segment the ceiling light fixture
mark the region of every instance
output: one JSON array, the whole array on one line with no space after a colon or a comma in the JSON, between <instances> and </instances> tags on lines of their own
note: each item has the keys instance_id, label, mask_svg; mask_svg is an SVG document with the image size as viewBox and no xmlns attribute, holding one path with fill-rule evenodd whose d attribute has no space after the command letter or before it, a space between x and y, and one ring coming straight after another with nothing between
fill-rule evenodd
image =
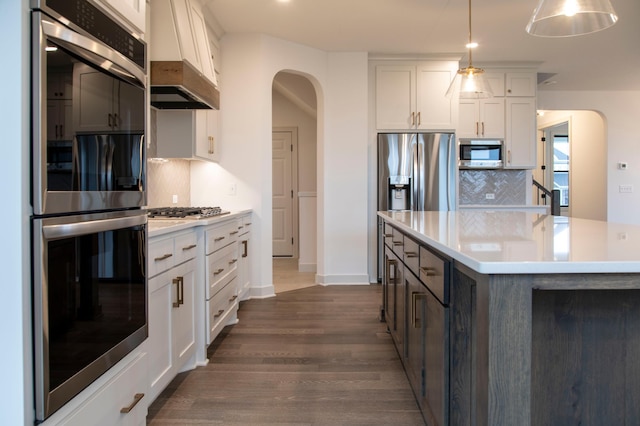
<instances>
[{"instance_id":1,"label":"ceiling light fixture","mask_svg":"<svg viewBox=\"0 0 640 426\"><path fill-rule=\"evenodd\" d=\"M595 32L608 28L617 22L618 17L609 0L540 0L526 28L527 33L535 36L548 37L565 37L581 35Z\"/></svg>"},{"instance_id":2,"label":"ceiling light fixture","mask_svg":"<svg viewBox=\"0 0 640 426\"><path fill-rule=\"evenodd\" d=\"M490 86L485 77L483 69L473 67L472 62L472 48L477 47L477 43L472 41L471 16L471 0L469 0L468 20L469 38L467 45L468 51L468 66L458 70L446 93L447 98L456 97L463 99L476 99L489 98L493 96Z\"/></svg>"}]
</instances>

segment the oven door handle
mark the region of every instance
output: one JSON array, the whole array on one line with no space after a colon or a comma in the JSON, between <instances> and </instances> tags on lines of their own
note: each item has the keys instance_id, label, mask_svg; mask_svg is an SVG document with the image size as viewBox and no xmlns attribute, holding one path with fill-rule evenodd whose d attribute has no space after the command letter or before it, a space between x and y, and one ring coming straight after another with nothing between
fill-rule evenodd
<instances>
[{"instance_id":1,"label":"oven door handle","mask_svg":"<svg viewBox=\"0 0 640 426\"><path fill-rule=\"evenodd\" d=\"M143 89L145 88L145 73L141 70L131 64L126 57L115 51L110 49L99 43L56 23L43 19L41 21L41 27L44 34L66 49L97 66Z\"/></svg>"},{"instance_id":2,"label":"oven door handle","mask_svg":"<svg viewBox=\"0 0 640 426\"><path fill-rule=\"evenodd\" d=\"M148 221L146 215L137 215L130 217L103 219L88 221L60 224L44 225L42 228L42 233L45 239L50 240L73 237L95 233L125 228L144 224Z\"/></svg>"}]
</instances>

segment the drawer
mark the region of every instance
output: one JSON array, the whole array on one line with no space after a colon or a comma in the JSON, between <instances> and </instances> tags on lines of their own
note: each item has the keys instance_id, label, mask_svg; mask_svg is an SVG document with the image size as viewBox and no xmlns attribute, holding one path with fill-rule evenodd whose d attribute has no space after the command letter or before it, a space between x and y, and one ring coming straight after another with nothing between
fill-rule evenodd
<instances>
[{"instance_id":1,"label":"drawer","mask_svg":"<svg viewBox=\"0 0 640 426\"><path fill-rule=\"evenodd\" d=\"M104 425L137 425L144 424L147 413L147 407L152 402L148 400L147 365L146 353L142 353L118 373L74 412L61 423L66 426L83 426L96 423L97 418Z\"/></svg>"},{"instance_id":2,"label":"drawer","mask_svg":"<svg viewBox=\"0 0 640 426\"><path fill-rule=\"evenodd\" d=\"M150 278L169 269L175 265L174 248L174 238L165 238L167 239L156 240L149 241L148 266L148 272Z\"/></svg>"},{"instance_id":3,"label":"drawer","mask_svg":"<svg viewBox=\"0 0 640 426\"><path fill-rule=\"evenodd\" d=\"M384 244L385 244L390 247L393 247L392 241L393 233L393 227L388 223L384 222L383 227L383 233L382 237L384 238Z\"/></svg>"},{"instance_id":4,"label":"drawer","mask_svg":"<svg viewBox=\"0 0 640 426\"><path fill-rule=\"evenodd\" d=\"M230 317L237 309L237 297L236 285L237 278L233 277L222 289L207 302L207 334L208 340L207 344L211 343L222 328L227 322Z\"/></svg>"},{"instance_id":5,"label":"drawer","mask_svg":"<svg viewBox=\"0 0 640 426\"><path fill-rule=\"evenodd\" d=\"M417 276L419 276L419 245L414 241L408 237L404 236L403 256L403 260L406 266Z\"/></svg>"},{"instance_id":6,"label":"drawer","mask_svg":"<svg viewBox=\"0 0 640 426\"><path fill-rule=\"evenodd\" d=\"M235 219L207 228L206 233L206 254L212 253L232 243L237 242L239 231L238 227L240 222L236 219Z\"/></svg>"},{"instance_id":7,"label":"drawer","mask_svg":"<svg viewBox=\"0 0 640 426\"><path fill-rule=\"evenodd\" d=\"M174 248L175 250L175 263L179 264L196 257L197 251L197 236L196 232L190 232L190 233L177 236L176 235Z\"/></svg>"},{"instance_id":8,"label":"drawer","mask_svg":"<svg viewBox=\"0 0 640 426\"><path fill-rule=\"evenodd\" d=\"M398 230L392 227L392 234L390 247L391 247L395 254L402 258L404 253L403 254L404 242L404 237L402 233Z\"/></svg>"},{"instance_id":9,"label":"drawer","mask_svg":"<svg viewBox=\"0 0 640 426\"><path fill-rule=\"evenodd\" d=\"M240 218L239 231L239 235L242 235L251 232L252 222L251 214Z\"/></svg>"},{"instance_id":10,"label":"drawer","mask_svg":"<svg viewBox=\"0 0 640 426\"><path fill-rule=\"evenodd\" d=\"M423 246L420 246L420 272L419 277L427 287L439 300L443 305L448 305L449 301L449 262L441 258Z\"/></svg>"},{"instance_id":11,"label":"drawer","mask_svg":"<svg viewBox=\"0 0 640 426\"><path fill-rule=\"evenodd\" d=\"M214 253L207 256L207 264L206 271L207 277L206 294L206 298L209 299L219 291L221 287L231 279L237 275L238 255L238 244L232 244Z\"/></svg>"}]
</instances>

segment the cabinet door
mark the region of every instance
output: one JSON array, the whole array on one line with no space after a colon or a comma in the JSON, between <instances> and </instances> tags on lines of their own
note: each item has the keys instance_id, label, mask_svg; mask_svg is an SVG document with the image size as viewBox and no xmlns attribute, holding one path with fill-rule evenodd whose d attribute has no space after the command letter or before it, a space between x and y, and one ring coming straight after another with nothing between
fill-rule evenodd
<instances>
[{"instance_id":1,"label":"cabinet door","mask_svg":"<svg viewBox=\"0 0 640 426\"><path fill-rule=\"evenodd\" d=\"M173 355L171 333L172 328L171 315L174 291L172 284L173 275L170 270L149 280L149 312L148 316L149 324L148 350L149 358L149 379L150 383L149 400L153 401L173 378Z\"/></svg>"},{"instance_id":2,"label":"cabinet door","mask_svg":"<svg viewBox=\"0 0 640 426\"><path fill-rule=\"evenodd\" d=\"M385 280L387 288L387 302L388 310L387 321L392 337L403 360L405 356L405 333L406 329L405 324L405 312L406 303L405 282L403 278L405 271L401 261L389 248L385 248L385 266L386 276Z\"/></svg>"},{"instance_id":3,"label":"cabinet door","mask_svg":"<svg viewBox=\"0 0 640 426\"><path fill-rule=\"evenodd\" d=\"M535 98L508 98L506 104L506 135L505 144L507 150L505 168L526 169L536 167L536 111Z\"/></svg>"},{"instance_id":4,"label":"cabinet door","mask_svg":"<svg viewBox=\"0 0 640 426\"><path fill-rule=\"evenodd\" d=\"M462 99L459 104L459 109L457 131L458 138L473 138L478 137L480 128L480 113L478 100Z\"/></svg>"},{"instance_id":5,"label":"cabinet door","mask_svg":"<svg viewBox=\"0 0 640 426\"><path fill-rule=\"evenodd\" d=\"M217 161L217 150L215 144L216 140L211 128L213 127L211 113L214 111L206 110L194 110L195 118L195 139L193 142L195 152L194 153L195 156L210 161Z\"/></svg>"},{"instance_id":6,"label":"cabinet door","mask_svg":"<svg viewBox=\"0 0 640 426\"><path fill-rule=\"evenodd\" d=\"M201 70L201 63L192 30L191 16L191 3L187 0L172 0L173 12L177 27L178 39L182 56L189 63L198 70Z\"/></svg>"},{"instance_id":7,"label":"cabinet door","mask_svg":"<svg viewBox=\"0 0 640 426\"><path fill-rule=\"evenodd\" d=\"M250 285L250 262L249 249L251 238L251 232L246 232L239 237L239 251L238 274L238 288L237 293L241 301L247 299L249 295Z\"/></svg>"},{"instance_id":8,"label":"cabinet door","mask_svg":"<svg viewBox=\"0 0 640 426\"><path fill-rule=\"evenodd\" d=\"M423 396L422 401L423 411L428 419L428 424L439 425L448 425L448 406L449 402L447 385L449 376L449 324L448 309L439 302L428 290L424 293L422 311L424 315L423 331L424 335L424 346L422 351L424 355L423 364Z\"/></svg>"},{"instance_id":9,"label":"cabinet door","mask_svg":"<svg viewBox=\"0 0 640 426\"><path fill-rule=\"evenodd\" d=\"M415 128L416 117L415 116L416 94L415 79L415 66L389 65L380 65L376 67L376 121L377 129L408 129Z\"/></svg>"},{"instance_id":10,"label":"cabinet door","mask_svg":"<svg viewBox=\"0 0 640 426\"><path fill-rule=\"evenodd\" d=\"M491 98L480 100L479 104L480 126L479 124L480 137L487 138L504 138L505 134L505 102L504 98Z\"/></svg>"},{"instance_id":11,"label":"cabinet door","mask_svg":"<svg viewBox=\"0 0 640 426\"><path fill-rule=\"evenodd\" d=\"M146 5L146 0L103 0L122 18L134 26L134 28L144 34L146 27L146 21L145 17Z\"/></svg>"},{"instance_id":12,"label":"cabinet door","mask_svg":"<svg viewBox=\"0 0 640 426\"><path fill-rule=\"evenodd\" d=\"M536 92L537 78L536 73L528 72L511 72L506 74L506 96L511 97L536 97Z\"/></svg>"},{"instance_id":13,"label":"cabinet door","mask_svg":"<svg viewBox=\"0 0 640 426\"><path fill-rule=\"evenodd\" d=\"M79 64L74 69L74 90L78 90L73 94L74 112L75 116L74 121L76 131L108 131L112 129L113 121L113 101L114 91L111 77L103 73L99 72L84 64Z\"/></svg>"},{"instance_id":14,"label":"cabinet door","mask_svg":"<svg viewBox=\"0 0 640 426\"><path fill-rule=\"evenodd\" d=\"M185 364L195 353L196 346L195 339L196 322L195 313L195 288L196 282L195 273L196 261L194 259L182 264L172 270L172 302L171 307L172 311L172 343L174 354L174 366L176 373L182 370ZM205 321L202 317L201 321Z\"/></svg>"},{"instance_id":15,"label":"cabinet door","mask_svg":"<svg viewBox=\"0 0 640 426\"><path fill-rule=\"evenodd\" d=\"M421 129L439 130L454 129L454 110L453 106L455 101L448 99L445 95L450 84L455 75L455 70L449 69L443 66L441 67L427 64L417 66L416 78L417 78L416 86L417 91L416 102L416 128Z\"/></svg>"},{"instance_id":16,"label":"cabinet door","mask_svg":"<svg viewBox=\"0 0 640 426\"><path fill-rule=\"evenodd\" d=\"M140 96L140 89L125 83L117 82L117 87L114 88L114 105L116 117L114 120L114 128L123 128L132 131L138 131L143 132L145 128L145 119L144 96Z\"/></svg>"}]
</instances>

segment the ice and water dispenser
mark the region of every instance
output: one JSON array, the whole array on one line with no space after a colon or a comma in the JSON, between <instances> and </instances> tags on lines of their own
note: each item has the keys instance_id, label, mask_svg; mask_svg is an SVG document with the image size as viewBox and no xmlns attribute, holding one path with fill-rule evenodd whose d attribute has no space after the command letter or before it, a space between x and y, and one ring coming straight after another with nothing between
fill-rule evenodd
<instances>
[{"instance_id":1,"label":"ice and water dispenser","mask_svg":"<svg viewBox=\"0 0 640 426\"><path fill-rule=\"evenodd\" d=\"M387 208L390 210L412 210L411 195L411 176L390 176L388 183L388 192L387 190L388 199Z\"/></svg>"}]
</instances>

